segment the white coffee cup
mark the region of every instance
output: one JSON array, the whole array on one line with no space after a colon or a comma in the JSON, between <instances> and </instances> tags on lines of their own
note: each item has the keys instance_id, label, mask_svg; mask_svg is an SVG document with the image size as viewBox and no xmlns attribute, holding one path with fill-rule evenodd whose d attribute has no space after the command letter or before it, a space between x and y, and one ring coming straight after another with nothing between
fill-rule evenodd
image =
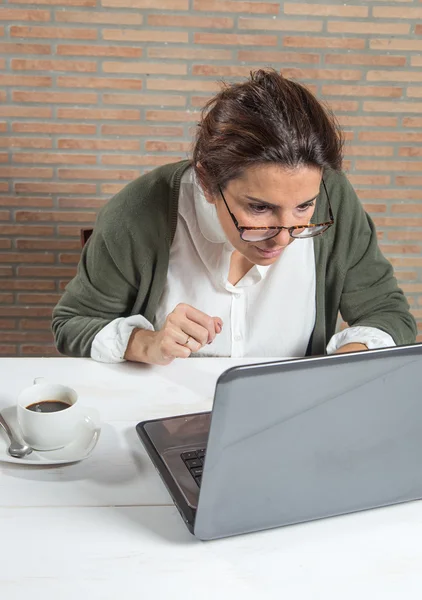
<instances>
[{"instance_id":1,"label":"white coffee cup","mask_svg":"<svg viewBox=\"0 0 422 600\"><path fill-rule=\"evenodd\" d=\"M23 439L34 449L44 451L62 448L70 443L76 436L79 428L84 420L84 415L78 402L78 396L74 389L60 384L48 383L42 378L36 378L33 386L23 390L18 397L17 406L17 418ZM38 412L28 409L30 405L53 400L66 403L70 407L54 412Z\"/></svg>"}]
</instances>

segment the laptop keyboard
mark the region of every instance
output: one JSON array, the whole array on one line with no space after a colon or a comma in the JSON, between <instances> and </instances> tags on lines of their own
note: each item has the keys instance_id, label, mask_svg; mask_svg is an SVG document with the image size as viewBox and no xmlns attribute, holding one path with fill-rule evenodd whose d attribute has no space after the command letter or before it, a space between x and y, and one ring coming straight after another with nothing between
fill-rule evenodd
<instances>
[{"instance_id":1,"label":"laptop keyboard","mask_svg":"<svg viewBox=\"0 0 422 600\"><path fill-rule=\"evenodd\" d=\"M205 458L206 449L194 450L182 453L181 456L182 459L198 486L200 486L201 482L202 475L203 469L203 465Z\"/></svg>"}]
</instances>

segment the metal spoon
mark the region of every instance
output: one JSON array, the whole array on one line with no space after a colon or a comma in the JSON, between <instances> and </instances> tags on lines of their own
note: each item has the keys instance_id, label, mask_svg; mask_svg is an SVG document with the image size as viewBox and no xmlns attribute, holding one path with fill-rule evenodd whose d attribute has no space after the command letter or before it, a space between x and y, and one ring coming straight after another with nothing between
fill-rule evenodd
<instances>
[{"instance_id":1,"label":"metal spoon","mask_svg":"<svg viewBox=\"0 0 422 600\"><path fill-rule=\"evenodd\" d=\"M32 448L28 444L20 442L15 436L8 424L0 413L0 425L6 433L11 443L8 448L8 452L12 457L19 458L23 458L32 452Z\"/></svg>"}]
</instances>

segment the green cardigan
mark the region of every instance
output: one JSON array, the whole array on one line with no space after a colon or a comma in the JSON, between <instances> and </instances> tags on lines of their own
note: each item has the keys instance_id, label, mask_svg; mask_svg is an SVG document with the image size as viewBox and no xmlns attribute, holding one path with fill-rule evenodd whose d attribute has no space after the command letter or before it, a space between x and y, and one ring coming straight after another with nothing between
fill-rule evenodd
<instances>
[{"instance_id":1,"label":"green cardigan","mask_svg":"<svg viewBox=\"0 0 422 600\"><path fill-rule=\"evenodd\" d=\"M63 295L53 312L52 326L57 347L62 354L89 357L93 339L102 328L118 317L142 314L152 323L166 281L170 248L176 229L178 213L178 201L181 176L191 163L184 161L158 168L128 184L100 211L93 234L83 250L76 277L67 285ZM364 211L352 187L344 175L331 172L324 176L336 223L325 233L314 239L316 274L316 320L308 351L312 355L325 353L326 344L335 332L339 310L347 324L376 327L390 334L397 344L414 343L416 334L416 326L403 293L398 287L391 265L380 252L372 220ZM313 222L325 222L328 216L326 202L317 203Z\"/></svg>"}]
</instances>

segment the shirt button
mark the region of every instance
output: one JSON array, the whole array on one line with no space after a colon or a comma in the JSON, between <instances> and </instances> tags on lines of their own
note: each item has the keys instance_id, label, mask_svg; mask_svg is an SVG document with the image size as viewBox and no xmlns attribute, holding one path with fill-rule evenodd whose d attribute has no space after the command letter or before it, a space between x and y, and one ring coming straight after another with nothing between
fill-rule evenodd
<instances>
[{"instance_id":1,"label":"shirt button","mask_svg":"<svg viewBox=\"0 0 422 600\"><path fill-rule=\"evenodd\" d=\"M238 299L242 296L238 293L236 293L235 295L234 293L234 298L237 299Z\"/></svg>"},{"instance_id":2,"label":"shirt button","mask_svg":"<svg viewBox=\"0 0 422 600\"><path fill-rule=\"evenodd\" d=\"M235 335L234 340L237 342L241 341L242 337L241 335Z\"/></svg>"}]
</instances>

